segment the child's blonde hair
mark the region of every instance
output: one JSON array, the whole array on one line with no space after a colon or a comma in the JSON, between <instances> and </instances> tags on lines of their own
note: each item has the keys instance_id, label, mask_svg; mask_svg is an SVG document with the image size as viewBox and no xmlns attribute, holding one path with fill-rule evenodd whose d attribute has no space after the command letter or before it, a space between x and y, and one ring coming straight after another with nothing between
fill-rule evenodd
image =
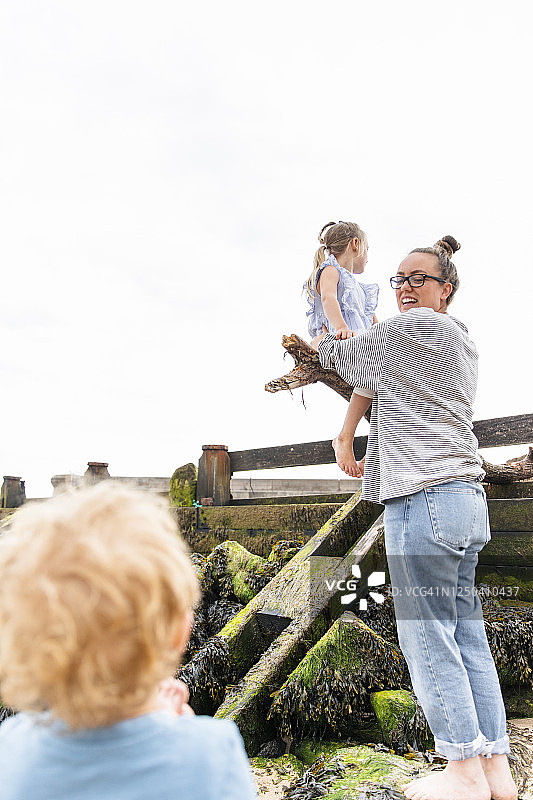
<instances>
[{"instance_id":1,"label":"child's blonde hair","mask_svg":"<svg viewBox=\"0 0 533 800\"><path fill-rule=\"evenodd\" d=\"M318 239L320 245L315 254L313 265L313 270L307 281L306 288L309 296L312 300L316 295L316 284L317 274L323 262L327 259L326 250L331 254L337 256L344 252L352 239L358 238L360 251L368 249L368 242L366 234L357 223L339 221L338 223L330 222L325 225L320 232Z\"/></svg>"},{"instance_id":2,"label":"child's blonde hair","mask_svg":"<svg viewBox=\"0 0 533 800\"><path fill-rule=\"evenodd\" d=\"M11 530L0 537L0 681L3 703L22 710L50 710L53 716L63 719L72 729L110 724L128 715L151 698L161 679L173 673L180 658L176 643L199 594L197 579L186 550L168 510L158 498L124 487L104 483L22 508L15 516Z\"/></svg>"}]
</instances>

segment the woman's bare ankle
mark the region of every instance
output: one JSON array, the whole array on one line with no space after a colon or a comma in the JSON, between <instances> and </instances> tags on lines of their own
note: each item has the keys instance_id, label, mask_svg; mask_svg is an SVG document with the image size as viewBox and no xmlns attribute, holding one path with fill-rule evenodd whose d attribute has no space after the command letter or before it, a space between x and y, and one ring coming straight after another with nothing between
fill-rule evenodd
<instances>
[{"instance_id":1,"label":"woman's bare ankle","mask_svg":"<svg viewBox=\"0 0 533 800\"><path fill-rule=\"evenodd\" d=\"M491 791L492 798L495 800L516 800L518 793L510 768L508 758L506 754L494 754L489 758L481 757L480 761Z\"/></svg>"}]
</instances>

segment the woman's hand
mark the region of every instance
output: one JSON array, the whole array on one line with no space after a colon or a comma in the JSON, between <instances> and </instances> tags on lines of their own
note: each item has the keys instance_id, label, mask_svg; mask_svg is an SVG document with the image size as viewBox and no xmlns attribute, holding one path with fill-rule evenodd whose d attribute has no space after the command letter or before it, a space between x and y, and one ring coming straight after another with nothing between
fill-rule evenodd
<instances>
[{"instance_id":1,"label":"woman's hand","mask_svg":"<svg viewBox=\"0 0 533 800\"><path fill-rule=\"evenodd\" d=\"M193 709L188 705L189 695L189 690L186 684L179 680L172 678L167 678L160 683L158 697L158 707L162 710L167 710L177 715L194 715Z\"/></svg>"}]
</instances>

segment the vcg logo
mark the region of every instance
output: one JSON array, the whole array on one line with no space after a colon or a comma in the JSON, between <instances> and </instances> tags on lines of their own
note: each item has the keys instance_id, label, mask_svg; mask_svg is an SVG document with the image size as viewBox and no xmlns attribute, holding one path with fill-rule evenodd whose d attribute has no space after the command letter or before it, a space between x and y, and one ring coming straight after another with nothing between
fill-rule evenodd
<instances>
[{"instance_id":1,"label":"vcg logo","mask_svg":"<svg viewBox=\"0 0 533 800\"><path fill-rule=\"evenodd\" d=\"M353 579L337 581L326 581L328 589L331 591L336 586L337 590L343 592L348 592L341 595L341 604L346 605L351 603L356 599L357 593L357 582L361 577L361 572L358 564L354 564L351 568ZM367 587L376 587L384 585L385 581L385 572L379 571L371 573L367 580ZM381 593L370 591L369 595L373 600L379 604L384 603L385 597ZM359 610L367 610L368 604L365 598L359 600Z\"/></svg>"}]
</instances>

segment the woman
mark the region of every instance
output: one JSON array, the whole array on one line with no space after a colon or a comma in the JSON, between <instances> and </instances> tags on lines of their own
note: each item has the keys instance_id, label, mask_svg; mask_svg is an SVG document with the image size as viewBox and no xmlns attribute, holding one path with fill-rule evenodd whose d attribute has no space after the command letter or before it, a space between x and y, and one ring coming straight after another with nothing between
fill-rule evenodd
<instances>
[{"instance_id":1,"label":"woman","mask_svg":"<svg viewBox=\"0 0 533 800\"><path fill-rule=\"evenodd\" d=\"M464 325L446 312L459 284L457 272L449 257L461 246L451 237L444 237L435 247L412 250L390 282L396 292L400 315L379 323L357 337L336 341L333 333L324 335L318 346L322 366L336 370L354 389L343 428L333 443L338 464L349 476L363 476L362 498L385 504L385 538L399 637L415 689L434 735L436 749L449 759L446 769L410 783L403 790L410 800L514 800L518 794L508 766L509 739L498 677L486 638L480 602L473 588L478 552L490 538L485 492L479 482L484 475L472 426L472 410L477 380L477 353ZM365 465L353 456L353 439L357 425L371 404L372 410Z\"/></svg>"}]
</instances>

